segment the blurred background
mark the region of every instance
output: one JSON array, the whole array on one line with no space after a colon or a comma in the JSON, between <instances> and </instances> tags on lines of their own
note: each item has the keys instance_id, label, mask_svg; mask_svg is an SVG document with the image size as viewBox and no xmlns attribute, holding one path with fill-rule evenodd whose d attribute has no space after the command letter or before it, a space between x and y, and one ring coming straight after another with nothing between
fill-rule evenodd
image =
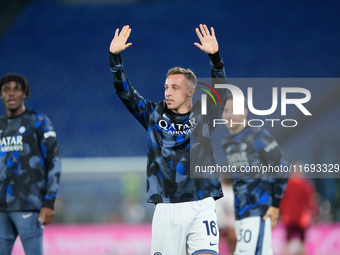
<instances>
[{"instance_id":1,"label":"blurred background","mask_svg":"<svg viewBox=\"0 0 340 255\"><path fill-rule=\"evenodd\" d=\"M9 73L19 73L26 77L31 87L31 96L26 106L47 115L51 120L57 133L62 156L63 170L56 208L55 220L46 230L60 227L89 226L119 226L136 234L136 228L144 225L146 233L150 233L153 205L145 203L146 132L127 110L115 94L109 69L109 45L116 29L128 24L133 29L129 40L133 45L122 53L125 69L134 87L147 99L159 102L163 97L163 86L167 70L175 66L191 68L200 79L210 77L208 57L192 44L197 40L195 29L201 22L214 27L228 76L236 81L243 78L262 79L279 79L283 86L289 87L286 78L293 78L294 82L301 78L308 78L308 84L300 85L311 91L312 98L306 106L313 116L307 119L295 109L288 110L286 119L295 118L300 124L294 129L265 126L275 136L290 162L301 161L307 164L340 164L340 138L338 134L340 104L339 100L340 48L340 2L335 0L315 1L260 1L146 0L0 0L0 76ZM340 220L340 184L338 176L314 179L320 214L318 224L336 225ZM271 105L271 87L254 87L254 106L258 109L268 109ZM227 129L218 126L214 142L218 162L222 162L226 159L219 143ZM121 253L105 248L101 254L127 254L122 247ZM148 234L140 234L146 238L145 250L149 249ZM279 110L269 117L281 119ZM140 248L128 254L144 254ZM309 254L322 254L314 251L318 248L309 249ZM137 237L135 243L141 246ZM65 245L65 239L59 246Z\"/></svg>"}]
</instances>

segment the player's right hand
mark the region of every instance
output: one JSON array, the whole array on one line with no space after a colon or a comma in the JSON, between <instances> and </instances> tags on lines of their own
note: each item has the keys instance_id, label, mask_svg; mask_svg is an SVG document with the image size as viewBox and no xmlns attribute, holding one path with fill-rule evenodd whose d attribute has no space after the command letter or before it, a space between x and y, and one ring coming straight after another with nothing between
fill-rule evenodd
<instances>
[{"instance_id":1,"label":"player's right hand","mask_svg":"<svg viewBox=\"0 0 340 255\"><path fill-rule=\"evenodd\" d=\"M274 228L277 224L279 217L279 208L273 207L275 206L270 206L267 211L264 217L263 216L263 220L266 220L267 217L270 217L271 221L271 229L273 230Z\"/></svg>"},{"instance_id":2,"label":"player's right hand","mask_svg":"<svg viewBox=\"0 0 340 255\"><path fill-rule=\"evenodd\" d=\"M124 50L132 45L132 43L126 43L128 38L129 38L131 31L131 27L130 29L129 25L127 25L123 27L120 33L119 32L119 28L116 29L114 37L111 42L110 47L110 52L115 53L113 54L118 54Z\"/></svg>"},{"instance_id":3,"label":"player's right hand","mask_svg":"<svg viewBox=\"0 0 340 255\"><path fill-rule=\"evenodd\" d=\"M54 210L51 209L46 207L42 207L40 211L39 217L38 221L42 223L40 224L43 225L51 223L54 217Z\"/></svg>"}]
</instances>

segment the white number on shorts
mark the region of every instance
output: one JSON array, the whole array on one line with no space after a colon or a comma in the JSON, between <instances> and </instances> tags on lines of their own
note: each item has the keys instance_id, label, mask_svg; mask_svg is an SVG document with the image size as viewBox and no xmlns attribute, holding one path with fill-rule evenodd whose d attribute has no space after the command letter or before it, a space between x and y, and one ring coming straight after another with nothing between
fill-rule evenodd
<instances>
[{"instance_id":1,"label":"white number on shorts","mask_svg":"<svg viewBox=\"0 0 340 255\"><path fill-rule=\"evenodd\" d=\"M250 230L245 230L243 234L242 235L243 229L240 229L240 231L237 241L239 242L243 240L245 243L249 243L251 239L251 234L252 234Z\"/></svg>"},{"instance_id":2,"label":"white number on shorts","mask_svg":"<svg viewBox=\"0 0 340 255\"><path fill-rule=\"evenodd\" d=\"M210 235L210 231L215 237L217 234L217 229L215 221L211 221L209 226L209 222L208 221L204 221L202 222L206 225L207 235ZM210 225L210 229L209 227Z\"/></svg>"}]
</instances>

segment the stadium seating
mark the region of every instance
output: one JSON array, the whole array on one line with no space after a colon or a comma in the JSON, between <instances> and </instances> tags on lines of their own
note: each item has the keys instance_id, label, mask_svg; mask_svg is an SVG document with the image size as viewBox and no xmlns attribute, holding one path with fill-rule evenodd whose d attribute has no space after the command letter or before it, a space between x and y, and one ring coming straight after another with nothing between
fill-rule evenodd
<instances>
[{"instance_id":1,"label":"stadium seating","mask_svg":"<svg viewBox=\"0 0 340 255\"><path fill-rule=\"evenodd\" d=\"M176 65L192 68L198 77L209 77L209 67L207 57L192 44L197 40L194 28L201 22L214 26L220 43L220 51L225 60L228 76L236 77L337 77L339 73L335 51L338 44L334 35L338 25L335 21L335 10L324 4L313 4L308 7L297 3L290 5L283 1L276 3L258 3L255 11L244 3L228 3L224 1L140 1L133 4L109 4L105 1L101 4L73 4L80 1L50 1L36 0L29 2L0 42L1 55L0 73L17 72L26 76L32 86L32 95L27 106L47 114L53 122L58 134L63 156L70 157L145 155L146 149L146 132L128 113L115 94L111 80L108 63L108 47L116 28L129 23L133 30L130 40L134 45L122 54L127 73L136 89L149 100L160 101L163 97L163 84L166 71ZM260 95L258 108L268 107L268 100L262 100ZM324 88L316 87L311 91L314 95ZM327 47L323 45L326 41L330 42ZM311 23L311 14L315 22Z\"/></svg>"}]
</instances>

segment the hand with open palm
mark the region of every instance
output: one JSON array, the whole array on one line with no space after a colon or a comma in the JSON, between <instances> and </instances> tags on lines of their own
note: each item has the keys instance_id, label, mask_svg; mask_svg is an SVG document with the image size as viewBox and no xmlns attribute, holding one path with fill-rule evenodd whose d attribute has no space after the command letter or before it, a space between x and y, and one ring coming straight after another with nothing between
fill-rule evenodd
<instances>
[{"instance_id":1,"label":"hand with open palm","mask_svg":"<svg viewBox=\"0 0 340 255\"><path fill-rule=\"evenodd\" d=\"M219 49L217 40L215 36L215 32L213 27L211 27L211 31L209 31L209 30L205 24L204 25L200 24L198 29L197 27L196 29L196 33L200 41L200 43L195 42L194 45L195 45L200 49L206 53L208 54L212 54L216 53Z\"/></svg>"},{"instance_id":2,"label":"hand with open palm","mask_svg":"<svg viewBox=\"0 0 340 255\"><path fill-rule=\"evenodd\" d=\"M115 53L113 54L118 54L124 50L132 45L132 43L126 43L129 37L131 32L131 28L127 25L122 28L121 32L119 32L119 28L116 29L114 37L111 42L110 47L110 52Z\"/></svg>"}]
</instances>

